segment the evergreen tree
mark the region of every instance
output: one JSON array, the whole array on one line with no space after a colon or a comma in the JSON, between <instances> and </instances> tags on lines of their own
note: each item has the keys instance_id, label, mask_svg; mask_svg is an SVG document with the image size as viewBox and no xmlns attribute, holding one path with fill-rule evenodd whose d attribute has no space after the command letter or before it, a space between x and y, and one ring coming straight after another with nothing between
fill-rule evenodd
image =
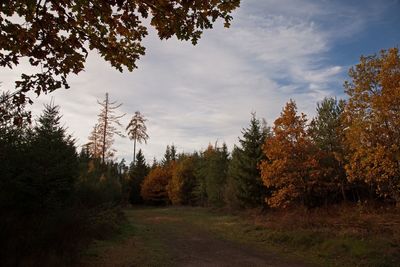
<instances>
[{"instance_id":1,"label":"evergreen tree","mask_svg":"<svg viewBox=\"0 0 400 267\"><path fill-rule=\"evenodd\" d=\"M222 206L224 203L224 188L226 183L227 177L227 173L229 162L229 155L227 147L225 142L221 148L217 147L212 147L211 145L203 152L201 156L202 158L200 163L196 174L197 178L197 183L195 191L195 194L200 202L204 202L206 197L208 204L215 206Z\"/></svg>"},{"instance_id":2,"label":"evergreen tree","mask_svg":"<svg viewBox=\"0 0 400 267\"><path fill-rule=\"evenodd\" d=\"M169 145L167 145L166 150L164 154L164 157L162 161L162 164L165 165L169 164L171 160L171 150Z\"/></svg>"},{"instance_id":3,"label":"evergreen tree","mask_svg":"<svg viewBox=\"0 0 400 267\"><path fill-rule=\"evenodd\" d=\"M167 165L177 160L177 156L176 147L172 144L171 146L167 145L166 150L164 154L164 157L162 161L162 164L166 166Z\"/></svg>"},{"instance_id":4,"label":"evergreen tree","mask_svg":"<svg viewBox=\"0 0 400 267\"><path fill-rule=\"evenodd\" d=\"M171 155L171 160L173 161L177 160L177 153L176 148L174 144L172 144L170 149Z\"/></svg>"},{"instance_id":5,"label":"evergreen tree","mask_svg":"<svg viewBox=\"0 0 400 267\"><path fill-rule=\"evenodd\" d=\"M262 127L260 120L256 118L255 113L252 113L252 117L248 128L242 130L243 137L239 139L240 147L235 147L231 162L229 166L228 176L232 179L233 186L236 187L235 192L240 205L243 207L251 207L260 206L265 202L266 190L261 179L261 174L258 166L260 162L264 157L262 150L263 143L265 142L268 127Z\"/></svg>"},{"instance_id":6,"label":"evergreen tree","mask_svg":"<svg viewBox=\"0 0 400 267\"><path fill-rule=\"evenodd\" d=\"M57 209L63 207L72 196L76 179L78 175L78 163L76 149L72 137L66 133L66 129L61 126L60 122L59 107L52 104L45 106L43 113L39 118L37 123L33 130L33 135L31 139L30 150L31 156L28 157L30 161L27 172L31 178L29 194L31 198L31 202L36 210L44 211L47 209Z\"/></svg>"},{"instance_id":7,"label":"evergreen tree","mask_svg":"<svg viewBox=\"0 0 400 267\"><path fill-rule=\"evenodd\" d=\"M29 174L25 171L31 160L26 160L30 149L31 131L30 125L27 119L29 115L23 110L23 106L19 107L15 106L8 97L10 94L6 92L0 95L0 108L5 115L0 120L0 213L0 217L5 218L2 214L7 213L11 210L16 211L20 211L22 207L29 205L29 203L25 203L26 196L25 192L29 191L29 187L27 184ZM18 121L22 123L15 123Z\"/></svg>"},{"instance_id":8,"label":"evergreen tree","mask_svg":"<svg viewBox=\"0 0 400 267\"><path fill-rule=\"evenodd\" d=\"M141 149L140 148L138 152L136 155L136 160L134 164L132 161L132 163L129 170L130 182L130 195L129 199L132 204L139 204L143 202L143 200L140 194L141 189L141 185L143 182L144 178L148 175L149 169L148 165L147 165L143 154Z\"/></svg>"},{"instance_id":9,"label":"evergreen tree","mask_svg":"<svg viewBox=\"0 0 400 267\"><path fill-rule=\"evenodd\" d=\"M318 182L322 190L320 189L321 197L325 198L325 202L337 200L337 193L341 191L341 197L344 201L346 198L346 187L348 186L344 166L345 162L344 161L344 126L342 122L342 117L345 104L343 100L338 101L334 98L326 98L321 102L317 104L317 115L310 123L309 131L314 143L320 151L318 159L320 164L321 171L321 175Z\"/></svg>"}]
</instances>

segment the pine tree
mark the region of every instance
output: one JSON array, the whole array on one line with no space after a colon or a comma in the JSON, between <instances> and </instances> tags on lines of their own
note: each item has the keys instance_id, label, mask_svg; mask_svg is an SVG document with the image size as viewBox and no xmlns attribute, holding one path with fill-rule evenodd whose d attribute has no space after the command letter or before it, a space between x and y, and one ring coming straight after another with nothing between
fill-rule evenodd
<instances>
[{"instance_id":1,"label":"pine tree","mask_svg":"<svg viewBox=\"0 0 400 267\"><path fill-rule=\"evenodd\" d=\"M167 145L166 150L164 154L164 157L162 161L162 164L166 166L167 165L168 165L172 162L176 161L177 157L176 148L173 144L171 146Z\"/></svg>"},{"instance_id":2,"label":"pine tree","mask_svg":"<svg viewBox=\"0 0 400 267\"><path fill-rule=\"evenodd\" d=\"M171 153L171 160L174 161L177 159L177 153L176 148L174 144L172 144L171 147L170 151Z\"/></svg>"},{"instance_id":3,"label":"pine tree","mask_svg":"<svg viewBox=\"0 0 400 267\"><path fill-rule=\"evenodd\" d=\"M136 141L137 142L141 144L143 142L147 143L147 141L149 137L147 133L147 128L145 124L145 121L147 121L142 114L138 111L136 111L134 116L131 119L131 120L126 128L127 129L129 138L134 141L134 143L133 164L135 164L136 145Z\"/></svg>"},{"instance_id":4,"label":"pine tree","mask_svg":"<svg viewBox=\"0 0 400 267\"><path fill-rule=\"evenodd\" d=\"M201 158L198 170L196 173L197 179L197 184L195 190L195 194L200 202L204 202L206 197L208 204L215 206L222 206L224 203L224 188L226 183L227 177L227 173L229 162L229 155L227 147L225 143L220 147L209 145L207 149L201 154Z\"/></svg>"},{"instance_id":5,"label":"pine tree","mask_svg":"<svg viewBox=\"0 0 400 267\"><path fill-rule=\"evenodd\" d=\"M232 180L237 200L239 201L242 207L251 207L260 206L265 203L266 189L261 179L261 174L258 166L261 160L265 158L262 149L264 143L268 133L268 127L262 126L260 120L256 118L255 113L252 113L249 127L242 130L243 137L239 139L240 147L235 147L229 167L228 175Z\"/></svg>"},{"instance_id":6,"label":"pine tree","mask_svg":"<svg viewBox=\"0 0 400 267\"><path fill-rule=\"evenodd\" d=\"M122 133L115 127L117 126L121 127L122 126L119 121L125 114L117 116L114 112L123 104L116 104L116 102L110 102L108 93L106 92L104 101L102 102L97 101L102 108L100 113L98 116L98 121L97 125L100 137L100 142L99 142L101 154L101 160L104 164L106 160L112 158L114 154L115 150L112 149L112 145L114 141L114 135L116 134L122 137Z\"/></svg>"},{"instance_id":7,"label":"pine tree","mask_svg":"<svg viewBox=\"0 0 400 267\"><path fill-rule=\"evenodd\" d=\"M344 147L344 124L341 122L345 104L344 100L338 101L334 98L325 98L323 101L317 104L317 116L311 121L309 131L313 141L319 150L319 163L322 172L318 182L321 188L321 197L325 198L325 202L327 202L329 197L331 202L337 200L336 194L341 191L342 200L346 200L346 187L348 187L344 166L345 163L344 158L345 154Z\"/></svg>"},{"instance_id":8,"label":"pine tree","mask_svg":"<svg viewBox=\"0 0 400 267\"><path fill-rule=\"evenodd\" d=\"M148 165L147 165L143 154L141 149L140 148L138 152L136 155L136 163L132 163L129 170L130 181L130 202L133 204L139 204L143 202L143 200L140 194L141 189L141 185L143 182L144 178L148 175L149 169Z\"/></svg>"}]
</instances>

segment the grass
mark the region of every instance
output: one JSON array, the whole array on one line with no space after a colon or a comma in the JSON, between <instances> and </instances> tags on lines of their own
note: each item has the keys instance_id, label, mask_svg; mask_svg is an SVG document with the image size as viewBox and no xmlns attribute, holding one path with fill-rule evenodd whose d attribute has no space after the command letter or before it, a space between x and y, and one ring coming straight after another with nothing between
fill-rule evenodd
<instances>
[{"instance_id":1,"label":"grass","mask_svg":"<svg viewBox=\"0 0 400 267\"><path fill-rule=\"evenodd\" d=\"M400 261L399 213L394 211L384 212L373 210L363 213L358 213L356 207L347 208L327 211L323 210L317 210L312 212L300 211L271 212L261 216L257 213L253 214L245 213L234 216L221 215L217 212L210 216L208 211L203 212L203 220L191 222L199 224L225 239L284 254L304 259L308 262L323 266L397 266Z\"/></svg>"},{"instance_id":2,"label":"grass","mask_svg":"<svg viewBox=\"0 0 400 267\"><path fill-rule=\"evenodd\" d=\"M167 252L167 250L158 238L155 229L145 224L140 223L134 216L131 210L127 210L125 211L128 221L122 224L117 234L106 240L101 240L94 242L84 254L83 257L82 266L124 266L129 264L129 266L167 266L171 260Z\"/></svg>"},{"instance_id":3,"label":"grass","mask_svg":"<svg viewBox=\"0 0 400 267\"><path fill-rule=\"evenodd\" d=\"M281 212L268 212L262 215L257 211L251 211L235 214L229 214L225 211L217 211L204 208L190 207L169 207L167 208L136 208L125 210L129 223L123 225L118 235L107 241L99 242L89 250L88 255L108 255L112 257L121 257L121 253L114 255L112 251L127 250L127 260L134 266L174 266L174 259L169 248L165 243L165 238L173 238L173 236L164 237L167 233L182 232L189 234L194 228L206 231L219 238L248 246L258 250L271 251L285 258L299 259L306 262L321 266L397 266L400 261L400 242L399 215L397 211L383 211L379 210L361 211L355 207L308 211L296 210ZM161 223L156 223L159 218ZM152 223L148 222L151 217Z\"/></svg>"}]
</instances>

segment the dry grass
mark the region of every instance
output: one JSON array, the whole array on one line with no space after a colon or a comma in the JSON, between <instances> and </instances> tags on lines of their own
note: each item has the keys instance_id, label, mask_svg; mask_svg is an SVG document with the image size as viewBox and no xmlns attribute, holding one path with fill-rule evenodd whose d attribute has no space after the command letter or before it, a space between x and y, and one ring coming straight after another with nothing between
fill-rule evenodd
<instances>
[{"instance_id":1,"label":"dry grass","mask_svg":"<svg viewBox=\"0 0 400 267\"><path fill-rule=\"evenodd\" d=\"M363 205L343 205L339 206L334 206L327 208L321 208L309 210L299 208L295 209L270 211L260 215L259 211L254 210L246 212L246 217L251 217L256 224L262 225L270 229L281 230L303 230L324 231L342 236L350 235L362 238L369 238L373 236L382 236L389 237L400 242L400 210L393 207L378 207Z\"/></svg>"}]
</instances>

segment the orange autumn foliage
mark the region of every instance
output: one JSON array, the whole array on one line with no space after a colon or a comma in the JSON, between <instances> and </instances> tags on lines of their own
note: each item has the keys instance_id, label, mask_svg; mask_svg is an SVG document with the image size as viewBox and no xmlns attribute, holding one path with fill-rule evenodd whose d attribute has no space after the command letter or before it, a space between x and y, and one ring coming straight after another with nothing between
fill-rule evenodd
<instances>
[{"instance_id":1,"label":"orange autumn foliage","mask_svg":"<svg viewBox=\"0 0 400 267\"><path fill-rule=\"evenodd\" d=\"M171 179L173 166L169 165L167 166L158 166L151 170L144 180L141 187L141 195L145 202L156 204L165 204L169 202L167 190L167 186Z\"/></svg>"},{"instance_id":2,"label":"orange autumn foliage","mask_svg":"<svg viewBox=\"0 0 400 267\"><path fill-rule=\"evenodd\" d=\"M377 194L383 197L393 199L398 205L400 201L400 57L398 48L392 48L377 55L366 57L361 57L360 63L348 71L352 80L345 83L346 92L349 96L348 104L345 111L345 123L347 124L346 141L350 151L346 168L349 181L363 181L375 189Z\"/></svg>"},{"instance_id":3,"label":"orange autumn foliage","mask_svg":"<svg viewBox=\"0 0 400 267\"><path fill-rule=\"evenodd\" d=\"M314 184L315 184L318 176L318 163L314 156L315 150L310 138L306 130L306 124L307 120L305 114L297 115L297 108L295 102L291 100L287 103L280 116L275 120L273 130L273 136L265 142L263 149L267 159L261 162L260 166L262 179L266 187L272 191L272 195L266 199L267 204L272 207L286 207L297 202L301 202L305 204Z\"/></svg>"},{"instance_id":4,"label":"orange autumn foliage","mask_svg":"<svg viewBox=\"0 0 400 267\"><path fill-rule=\"evenodd\" d=\"M174 205L185 205L189 204L192 200L193 196L192 195L196 182L194 161L193 157L187 156L177 162L172 172L172 177L167 187L167 190L169 198Z\"/></svg>"}]
</instances>

